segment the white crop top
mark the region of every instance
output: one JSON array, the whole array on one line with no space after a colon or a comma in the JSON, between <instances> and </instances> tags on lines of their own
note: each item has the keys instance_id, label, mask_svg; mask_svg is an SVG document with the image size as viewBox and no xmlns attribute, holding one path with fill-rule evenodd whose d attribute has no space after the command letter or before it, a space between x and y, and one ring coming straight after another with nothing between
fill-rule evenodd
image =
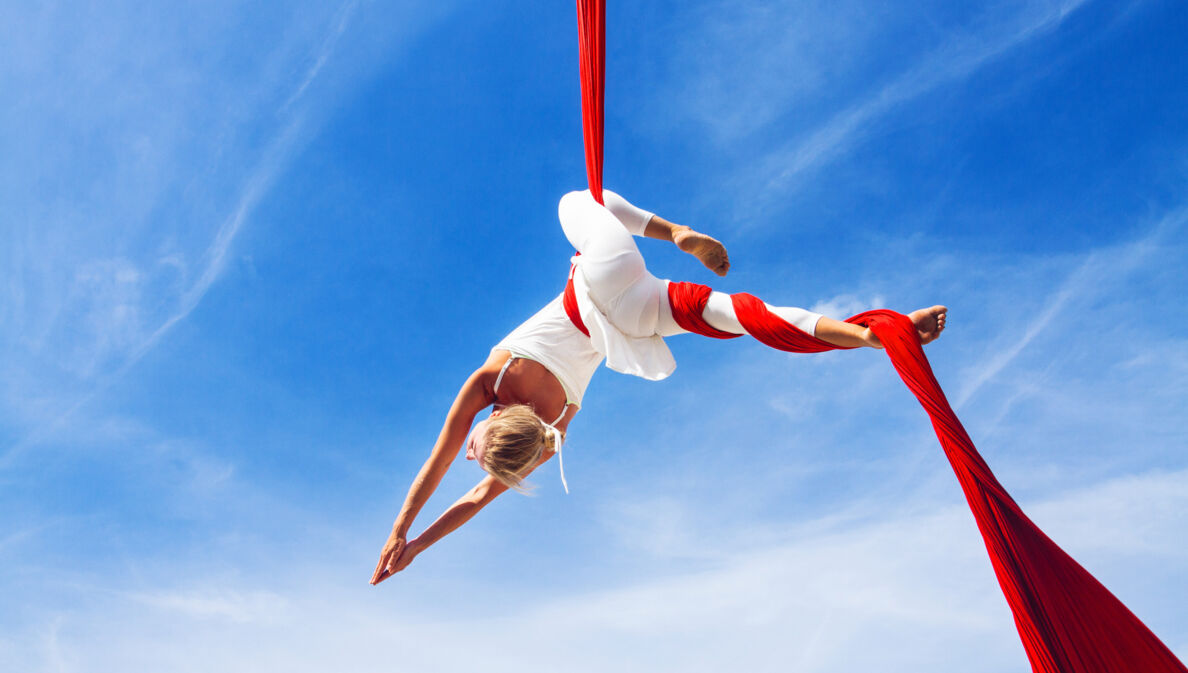
<instances>
[{"instance_id":1,"label":"white crop top","mask_svg":"<svg viewBox=\"0 0 1188 673\"><path fill-rule=\"evenodd\" d=\"M492 350L503 350L511 352L513 356L535 360L547 368L560 382L567 397L567 404L574 404L580 408L583 396L594 373L602 362L603 356L594 349L589 338L575 327L565 312L561 294L501 340Z\"/></svg>"}]
</instances>

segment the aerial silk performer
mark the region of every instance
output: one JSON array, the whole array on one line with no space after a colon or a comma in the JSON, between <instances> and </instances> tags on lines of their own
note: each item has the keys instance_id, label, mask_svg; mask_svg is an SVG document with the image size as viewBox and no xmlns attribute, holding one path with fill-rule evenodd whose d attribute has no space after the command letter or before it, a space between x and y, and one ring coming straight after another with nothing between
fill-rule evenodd
<instances>
[{"instance_id":1,"label":"aerial silk performer","mask_svg":"<svg viewBox=\"0 0 1188 673\"><path fill-rule=\"evenodd\" d=\"M921 348L943 332L948 309L938 305L903 315L887 310L869 311L841 321L799 308L772 306L746 293L727 295L701 285L661 280L650 274L632 237L643 236L671 242L721 276L731 266L723 244L712 237L645 211L602 187L602 132L605 9L602 0L578 0L580 59L588 188L562 196L558 211L561 227L575 250L568 282L560 295L493 347L487 360L470 375L453 402L434 447L411 486L370 581L376 585L406 568L418 555L509 489L519 489L528 474L556 454L565 486L562 452L567 427L578 411L588 383L603 360L613 370L655 380L666 378L676 366L663 338L690 332L723 339L748 335L776 349L806 353L861 347L884 348L903 381L924 407L967 498L1034 671L1038 673L1188 673L1188 669L1124 605L1032 523L992 474L948 403ZM488 475L412 540L407 539L412 524L464 446L467 459L474 460ZM475 418L489 406L494 410L476 425Z\"/></svg>"},{"instance_id":2,"label":"aerial silk performer","mask_svg":"<svg viewBox=\"0 0 1188 673\"><path fill-rule=\"evenodd\" d=\"M519 488L527 474L554 455L561 456L566 430L580 408L588 383L604 359L611 369L653 380L667 378L676 364L663 338L695 331L726 338L751 333L763 341L774 325L784 325L814 350L882 346L870 327L836 320L801 308L770 306L748 295L726 295L702 286L659 279L649 272L633 238L641 235L670 242L722 276L731 266L724 246L714 238L639 208L612 191L603 190L604 206L588 190L570 192L561 198L558 211L563 232L578 252L565 291L495 345L485 363L472 373L455 398L432 452L413 482L372 580L377 583L408 566L417 555L510 488ZM467 458L476 461L489 474L414 540L406 539L412 522L465 445ZM927 343L939 336L946 323L946 308L935 306L914 312L908 319L913 338ZM477 415L489 406L494 410L471 429ZM688 308L697 305L695 317Z\"/></svg>"}]
</instances>

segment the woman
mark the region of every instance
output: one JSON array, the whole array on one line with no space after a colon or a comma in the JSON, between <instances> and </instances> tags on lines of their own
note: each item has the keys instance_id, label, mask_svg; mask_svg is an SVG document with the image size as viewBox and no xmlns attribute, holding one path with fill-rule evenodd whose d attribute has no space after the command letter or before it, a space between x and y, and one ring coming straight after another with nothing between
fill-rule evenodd
<instances>
[{"instance_id":1,"label":"woman","mask_svg":"<svg viewBox=\"0 0 1188 673\"><path fill-rule=\"evenodd\" d=\"M523 478L561 449L566 428L578 411L589 380L604 358L611 369L655 380L667 377L676 365L662 337L686 333L675 321L668 299L667 282L649 274L632 236L643 236L672 242L722 277L731 267L724 246L713 238L640 209L609 190L604 190L605 208L587 192L570 192L560 200L559 217L566 236L580 254L574 257L572 304L568 308L560 295L495 346L486 362L469 377L454 401L431 454L411 486L370 582L376 584L406 568L419 553L458 527L508 488L519 488ZM406 540L411 525L465 443L467 458L474 460L489 474L441 515L416 539ZM869 329L797 308L767 306L774 314L819 339L840 347L881 346ZM745 334L728 295L713 291L701 316L715 329L734 334ZM935 306L909 314L923 343L931 342L945 328L946 308ZM493 404L495 410L466 437L478 412Z\"/></svg>"}]
</instances>

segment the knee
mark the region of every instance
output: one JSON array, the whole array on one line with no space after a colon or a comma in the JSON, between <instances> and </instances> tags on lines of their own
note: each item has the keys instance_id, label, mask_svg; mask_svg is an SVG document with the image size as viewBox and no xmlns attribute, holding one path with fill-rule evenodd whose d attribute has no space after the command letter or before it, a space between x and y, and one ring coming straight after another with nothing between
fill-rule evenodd
<instances>
[{"instance_id":1,"label":"knee","mask_svg":"<svg viewBox=\"0 0 1188 673\"><path fill-rule=\"evenodd\" d=\"M558 210L559 216L564 216L566 212L571 212L593 202L593 198L588 190L583 190L579 191L571 191L562 196L558 205Z\"/></svg>"},{"instance_id":2,"label":"knee","mask_svg":"<svg viewBox=\"0 0 1188 673\"><path fill-rule=\"evenodd\" d=\"M561 197L558 206L558 217L563 230L573 246L579 250L584 250L594 232L591 228L591 223L596 222L598 216L596 211L602 208L595 202L588 190L570 192Z\"/></svg>"}]
</instances>

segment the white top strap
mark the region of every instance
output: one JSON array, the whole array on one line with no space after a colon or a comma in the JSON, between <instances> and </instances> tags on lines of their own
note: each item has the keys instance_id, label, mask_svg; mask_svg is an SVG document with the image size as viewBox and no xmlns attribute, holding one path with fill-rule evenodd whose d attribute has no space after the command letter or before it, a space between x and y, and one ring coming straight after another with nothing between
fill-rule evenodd
<instances>
[{"instance_id":1,"label":"white top strap","mask_svg":"<svg viewBox=\"0 0 1188 673\"><path fill-rule=\"evenodd\" d=\"M512 361L516 359L516 355L510 354L497 377L493 390L497 395L499 387L504 376Z\"/></svg>"},{"instance_id":2,"label":"white top strap","mask_svg":"<svg viewBox=\"0 0 1188 673\"><path fill-rule=\"evenodd\" d=\"M551 427L562 421L567 413L569 404L567 403L563 408L560 414L553 422L549 424Z\"/></svg>"},{"instance_id":3,"label":"white top strap","mask_svg":"<svg viewBox=\"0 0 1188 673\"><path fill-rule=\"evenodd\" d=\"M560 475L565 493L569 494L567 482L565 477L562 448L563 444L563 437L561 431L552 425L547 426L553 435L555 451L559 459Z\"/></svg>"}]
</instances>

